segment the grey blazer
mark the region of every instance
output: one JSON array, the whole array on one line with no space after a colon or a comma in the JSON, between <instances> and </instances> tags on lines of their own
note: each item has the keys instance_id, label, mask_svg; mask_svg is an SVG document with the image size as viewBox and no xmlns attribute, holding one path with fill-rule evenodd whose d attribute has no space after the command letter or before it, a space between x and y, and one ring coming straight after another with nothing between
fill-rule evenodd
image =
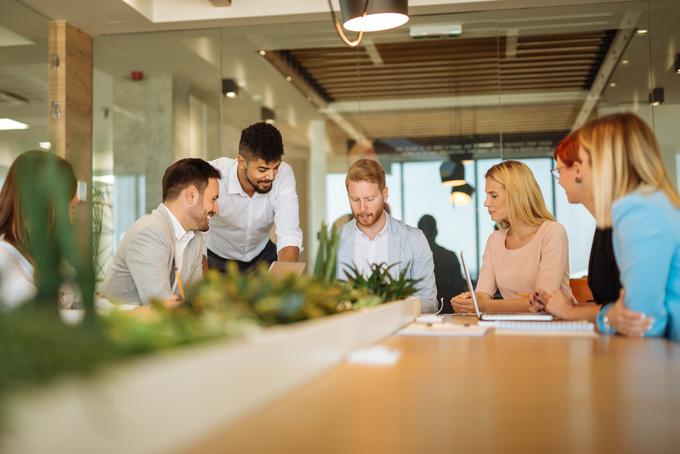
<instances>
[{"instance_id":1,"label":"grey blazer","mask_svg":"<svg viewBox=\"0 0 680 454\"><path fill-rule=\"evenodd\" d=\"M408 277L414 279L420 279L415 295L421 300L421 309L422 313L435 312L437 307L433 256L428 243L422 231L395 219L386 213L387 219L387 227L389 232L388 253L388 265L396 263L393 269L400 273L410 263ZM354 265L355 234L358 229L355 219L343 226L340 232L340 236L337 263L337 278L345 280L348 267Z\"/></svg>"},{"instance_id":2,"label":"grey blazer","mask_svg":"<svg viewBox=\"0 0 680 454\"><path fill-rule=\"evenodd\" d=\"M173 294L172 289L175 279L174 265L175 241L174 229L171 218L165 209L159 205L151 214L144 215L129 228L117 250L100 290L100 295L115 302L134 304L148 304L151 298L165 300ZM205 233L196 231L185 250L180 275L184 285L200 279L202 275L202 259L205 240Z\"/></svg>"}]
</instances>

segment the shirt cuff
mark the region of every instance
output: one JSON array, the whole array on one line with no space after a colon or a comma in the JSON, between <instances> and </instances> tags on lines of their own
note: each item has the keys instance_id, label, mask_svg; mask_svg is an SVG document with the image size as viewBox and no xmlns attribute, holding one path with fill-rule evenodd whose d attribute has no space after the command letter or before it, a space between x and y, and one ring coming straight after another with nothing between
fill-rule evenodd
<instances>
[{"instance_id":1,"label":"shirt cuff","mask_svg":"<svg viewBox=\"0 0 680 454\"><path fill-rule=\"evenodd\" d=\"M603 334L615 334L616 330L610 326L604 324L604 317L613 306L613 303L608 303L610 304L603 305L597 316L597 323L598 331Z\"/></svg>"},{"instance_id":2,"label":"shirt cuff","mask_svg":"<svg viewBox=\"0 0 680 454\"><path fill-rule=\"evenodd\" d=\"M278 238L277 239L277 253L281 251L283 248L291 246L298 248L300 253L303 251L302 240L292 236L283 236Z\"/></svg>"}]
</instances>

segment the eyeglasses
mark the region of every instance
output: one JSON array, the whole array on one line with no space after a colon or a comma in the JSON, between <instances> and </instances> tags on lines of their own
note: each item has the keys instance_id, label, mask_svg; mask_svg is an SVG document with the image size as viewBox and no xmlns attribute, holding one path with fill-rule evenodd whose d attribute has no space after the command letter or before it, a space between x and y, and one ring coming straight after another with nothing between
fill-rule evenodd
<instances>
[{"instance_id":1,"label":"eyeglasses","mask_svg":"<svg viewBox=\"0 0 680 454\"><path fill-rule=\"evenodd\" d=\"M567 166L562 166L564 167L557 167L553 169L550 170L551 173L554 178L559 180L561 170L565 168Z\"/></svg>"}]
</instances>

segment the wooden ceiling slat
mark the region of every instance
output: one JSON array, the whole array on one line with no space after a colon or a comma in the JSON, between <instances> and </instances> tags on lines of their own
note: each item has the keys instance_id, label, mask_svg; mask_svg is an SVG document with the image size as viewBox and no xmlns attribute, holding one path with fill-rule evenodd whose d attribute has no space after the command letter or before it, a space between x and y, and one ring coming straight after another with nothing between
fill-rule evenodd
<instances>
[{"instance_id":1,"label":"wooden ceiling slat","mask_svg":"<svg viewBox=\"0 0 680 454\"><path fill-rule=\"evenodd\" d=\"M379 79L367 80L363 78L360 80L349 80L341 82L329 83L324 85L331 94L345 88L360 88L363 90L388 85L399 87L408 87L413 85L444 88L449 87L453 88L465 86L473 86L478 85L484 82L491 83L500 84L501 86L519 81L531 81L554 80L577 81L584 83L588 80L588 76L581 73L567 73L547 75L526 74L509 77L503 77L499 78L491 76L473 76L458 78L452 80L447 77L433 77L421 76L408 78L384 79Z\"/></svg>"},{"instance_id":2,"label":"wooden ceiling slat","mask_svg":"<svg viewBox=\"0 0 680 454\"><path fill-rule=\"evenodd\" d=\"M560 67L552 66L540 68L542 70L537 72L537 68L503 69L500 73L493 73L484 69L475 69L464 71L463 70L454 72L443 70L422 71L414 70L407 71L403 70L398 72L390 71L375 73L376 72L356 74L357 72L340 74L330 77L324 77L321 79L325 85L334 85L340 83L357 83L358 79L361 83L373 81L382 81L419 80L440 79L452 81L460 80L470 77L511 77L517 75L529 74L534 76L540 74L548 76L557 75L574 75L578 74L582 75L588 71L592 66L586 65L577 66L569 65Z\"/></svg>"},{"instance_id":3,"label":"wooden ceiling slat","mask_svg":"<svg viewBox=\"0 0 680 454\"><path fill-rule=\"evenodd\" d=\"M414 62L376 66L372 63L365 62L359 67L363 70L396 70L401 68L448 67L458 67L474 65L498 65L512 67L532 64L573 63L587 63L592 64L596 62L598 57L591 54L578 54L580 55L542 56L535 57L533 56L521 57L510 59L501 59L500 61L496 58L482 60L478 59L438 60L426 62ZM314 74L322 74L335 71L356 71L356 62L349 63L328 62L314 66L304 65L308 70Z\"/></svg>"},{"instance_id":4,"label":"wooden ceiling slat","mask_svg":"<svg viewBox=\"0 0 680 454\"><path fill-rule=\"evenodd\" d=\"M582 75L572 75L560 78L558 77L545 78L540 76L528 76L510 79L484 78L473 78L461 80L453 83L447 80L442 80L424 81L421 83L415 83L416 87L426 86L431 87L437 87L443 90L448 89L461 89L467 87L494 85L500 84L504 86L526 81L535 81L539 82L544 80L547 82L558 81L573 82L582 82L588 79ZM350 83L329 85L326 87L330 94L345 90L357 90L359 87L362 91L377 87L395 87L401 89L405 87L414 87L414 81L406 81L403 83L383 83L379 81L358 84Z\"/></svg>"},{"instance_id":5,"label":"wooden ceiling slat","mask_svg":"<svg viewBox=\"0 0 680 454\"><path fill-rule=\"evenodd\" d=\"M333 93L332 95L336 101L353 99L382 98L386 99L395 98L413 97L425 94L429 94L435 96L440 96L452 93L457 94L457 89L452 91L429 88L413 88L408 90L390 89L365 91L367 90L352 90ZM524 83L507 85L503 86L503 91L508 92L522 90L535 91L539 89L555 88L570 89L583 89L583 85L566 82L544 82L540 83ZM478 87L466 87L465 94L498 93L498 86L480 86Z\"/></svg>"}]
</instances>

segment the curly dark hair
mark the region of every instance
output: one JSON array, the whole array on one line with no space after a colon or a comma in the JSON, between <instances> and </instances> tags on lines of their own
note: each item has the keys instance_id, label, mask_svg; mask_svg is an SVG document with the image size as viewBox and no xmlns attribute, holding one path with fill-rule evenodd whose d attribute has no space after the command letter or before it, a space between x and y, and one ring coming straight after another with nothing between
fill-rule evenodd
<instances>
[{"instance_id":1,"label":"curly dark hair","mask_svg":"<svg viewBox=\"0 0 680 454\"><path fill-rule=\"evenodd\" d=\"M261 122L250 125L242 131L239 144L239 154L243 156L247 161L254 159L261 159L268 163L281 161L281 158L284 153L282 138L280 133L277 128L265 122Z\"/></svg>"}]
</instances>

